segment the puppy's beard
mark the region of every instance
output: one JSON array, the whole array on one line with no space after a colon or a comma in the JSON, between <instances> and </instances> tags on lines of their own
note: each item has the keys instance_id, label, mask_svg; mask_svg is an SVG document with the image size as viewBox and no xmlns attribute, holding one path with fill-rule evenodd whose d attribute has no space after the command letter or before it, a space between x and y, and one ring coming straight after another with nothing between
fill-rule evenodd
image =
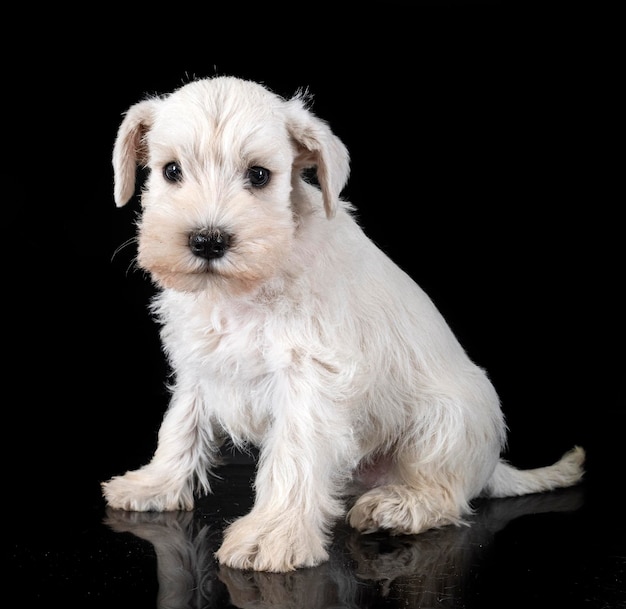
<instances>
[{"instance_id":1,"label":"puppy's beard","mask_svg":"<svg viewBox=\"0 0 626 609\"><path fill-rule=\"evenodd\" d=\"M155 240L140 236L137 260L139 266L150 274L151 278L158 286L185 292L196 292L206 290L215 290L226 293L242 293L251 291L266 278L267 273L260 264L248 265L237 264L237 253L226 253L221 259L205 260L193 255L182 241L174 239L169 243L163 239Z\"/></svg>"},{"instance_id":2,"label":"puppy's beard","mask_svg":"<svg viewBox=\"0 0 626 609\"><path fill-rule=\"evenodd\" d=\"M171 267L171 260L162 265L159 261L151 260L149 256L140 254L138 258L140 267L149 272L154 282L161 287L184 292L214 291L217 293L235 295L247 293L254 291L267 279L267 273L261 273L259 268L256 273L250 268L242 272L232 268L228 261L220 260L188 264L186 270L183 265Z\"/></svg>"},{"instance_id":3,"label":"puppy's beard","mask_svg":"<svg viewBox=\"0 0 626 609\"><path fill-rule=\"evenodd\" d=\"M256 291L261 285L291 268L290 260L296 234L293 214L287 194L274 193L275 199L267 195L267 201L244 191L224 198L207 196L199 198L196 192L190 187L176 194L175 200L158 190L147 190L142 197L143 209L138 225L138 265L149 274L158 286L185 292L209 291L226 297ZM221 256L209 258L194 253L190 245L190 235L203 230L218 231L228 236ZM211 204L204 201L213 199L217 200Z\"/></svg>"},{"instance_id":4,"label":"puppy's beard","mask_svg":"<svg viewBox=\"0 0 626 609\"><path fill-rule=\"evenodd\" d=\"M158 286L184 292L194 292L207 291L224 296L235 296L254 292L273 279L281 276L289 258L292 245L292 232L287 230L263 236L245 234L241 237L235 236L233 245L222 257L208 260L196 256L189 250L186 232L176 231L168 235L163 233L162 227L152 227L148 224L142 224L139 231L139 244L137 261L140 268L148 272L153 280Z\"/></svg>"}]
</instances>

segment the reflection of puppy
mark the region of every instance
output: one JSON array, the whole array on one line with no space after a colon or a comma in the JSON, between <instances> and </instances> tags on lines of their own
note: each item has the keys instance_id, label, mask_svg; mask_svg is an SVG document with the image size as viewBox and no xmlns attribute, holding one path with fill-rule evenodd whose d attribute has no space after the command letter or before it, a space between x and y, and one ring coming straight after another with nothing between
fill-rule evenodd
<instances>
[{"instance_id":1,"label":"reflection of puppy","mask_svg":"<svg viewBox=\"0 0 626 609\"><path fill-rule=\"evenodd\" d=\"M439 605L446 598L448 606L457 606L472 595L472 587L486 551L494 535L512 520L525 515L576 510L583 504L583 488L571 488L552 494L542 494L480 502L470 520L470 527L445 527L431 530L419 535L389 536L382 533L361 535L346 526L337 526L335 539L330 549L330 560L315 568L286 573L267 573L234 569L221 565L217 571L213 555L218 539L219 527L212 528L211 520L191 512L142 513L108 509L105 523L116 532L129 532L152 543L156 552L159 589L158 609L181 607L201 607L208 609L232 605L245 609L288 609L342 607L354 609L379 606L380 596L391 596L403 601L402 607L427 607Z\"/></svg>"},{"instance_id":2,"label":"reflection of puppy","mask_svg":"<svg viewBox=\"0 0 626 609\"><path fill-rule=\"evenodd\" d=\"M209 492L209 473L217 463L218 446L227 435L239 446L251 443L261 448L254 508L229 527L217 555L221 563L236 568L282 572L326 561L329 527L346 510L340 496L353 474L362 473L372 488L358 498L348 514L350 524L364 533L382 529L398 534L412 534L462 521L471 499L482 493L494 497L538 492L576 483L582 477L583 450L577 447L553 466L521 472L499 459L506 432L498 398L484 371L472 363L427 295L367 238L353 218L350 205L338 197L348 177L349 158L343 143L308 108L301 94L285 101L258 84L228 76L190 82L168 96L143 100L128 110L119 130L113 154L116 204L124 205L134 193L137 162L149 168L138 226L138 263L161 289L152 306L162 326L161 337L175 373L171 405L161 426L157 450L150 464L102 484L109 506L137 511L192 509L194 491ZM303 170L315 167L319 188L303 180Z\"/></svg>"},{"instance_id":3,"label":"reflection of puppy","mask_svg":"<svg viewBox=\"0 0 626 609\"><path fill-rule=\"evenodd\" d=\"M158 594L157 605L158 609L167 609L175 607L205 607L207 598L214 596L215 567L213 555L215 548L209 527L195 520L193 512L173 512L151 513L128 512L107 508L105 524L118 533L129 532L149 542L154 546L157 562Z\"/></svg>"},{"instance_id":4,"label":"reflection of puppy","mask_svg":"<svg viewBox=\"0 0 626 609\"><path fill-rule=\"evenodd\" d=\"M270 573L248 572L223 566L219 568L218 577L227 587L232 605L244 609L325 609L331 607L345 607L351 609L364 606L354 604L351 600L357 588L357 582L341 564L331 567L331 563L327 562L317 568L285 573ZM349 593L343 589L344 584L349 584Z\"/></svg>"},{"instance_id":5,"label":"reflection of puppy","mask_svg":"<svg viewBox=\"0 0 626 609\"><path fill-rule=\"evenodd\" d=\"M381 583L381 592L385 597L393 584L398 584L399 589L410 590L408 607L437 607L445 597L451 606L457 606L454 600L467 599L471 594L469 588L474 578L470 578L470 569L476 571L486 548L491 544L494 534L504 528L511 520L525 515L554 512L567 512L576 510L583 505L582 488L562 490L555 494L539 494L482 502L471 517L469 527L446 527L430 530L417 536L386 536L380 533L365 536L352 534L346 542L352 556L356 561L356 576L361 580L369 580Z\"/></svg>"}]
</instances>

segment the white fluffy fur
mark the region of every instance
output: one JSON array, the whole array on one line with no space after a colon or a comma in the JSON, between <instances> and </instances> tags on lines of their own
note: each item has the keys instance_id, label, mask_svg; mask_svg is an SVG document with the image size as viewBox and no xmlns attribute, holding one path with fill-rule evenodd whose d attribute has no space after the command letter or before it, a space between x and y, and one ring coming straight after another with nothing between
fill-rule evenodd
<instances>
[{"instance_id":1,"label":"white fluffy fur","mask_svg":"<svg viewBox=\"0 0 626 609\"><path fill-rule=\"evenodd\" d=\"M219 447L227 436L238 446L255 445L260 449L253 510L227 527L217 559L234 568L282 572L326 561L328 536L334 520L346 514L351 525L364 533L384 528L393 534L416 534L433 527L462 523L472 499L481 494L497 497L545 491L580 481L585 452L577 446L553 466L521 472L499 459L505 442L505 423L497 395L485 373L469 358L428 296L363 233L340 194L348 178L349 156L343 143L310 110L303 94L285 100L258 84L228 76L190 82L168 96L148 98L129 108L121 124L113 153L116 204L124 206L134 193L137 164L149 167L138 225L138 263L160 288L152 309L162 326L162 343L175 374L171 402L160 429L157 449L149 465L102 483L104 496L111 507L137 511L192 510L195 492L210 492L209 474L218 464ZM208 260L191 253L188 234L199 229L217 229L231 239L223 256ZM272 173L268 185L256 188L246 177L250 167L263 167ZM347 512L346 491L356 479L366 485ZM175 160L183 176L176 182L166 180L163 167ZM302 179L303 169L315 167L319 187Z\"/></svg>"}]
</instances>

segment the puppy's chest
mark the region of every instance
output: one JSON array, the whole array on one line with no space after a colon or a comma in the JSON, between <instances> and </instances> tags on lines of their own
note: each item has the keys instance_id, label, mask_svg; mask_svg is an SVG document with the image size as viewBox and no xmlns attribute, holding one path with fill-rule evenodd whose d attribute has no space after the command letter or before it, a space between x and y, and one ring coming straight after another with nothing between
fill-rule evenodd
<instances>
[{"instance_id":1,"label":"puppy's chest","mask_svg":"<svg viewBox=\"0 0 626 609\"><path fill-rule=\"evenodd\" d=\"M237 306L231 310L219 309L204 310L197 308L187 311L187 315L169 322L164 328L162 335L166 347L172 356L172 363L178 372L192 373L203 379L210 378L219 383L251 383L267 375L288 367L292 358L292 348L286 327L262 309L251 307Z\"/></svg>"}]
</instances>

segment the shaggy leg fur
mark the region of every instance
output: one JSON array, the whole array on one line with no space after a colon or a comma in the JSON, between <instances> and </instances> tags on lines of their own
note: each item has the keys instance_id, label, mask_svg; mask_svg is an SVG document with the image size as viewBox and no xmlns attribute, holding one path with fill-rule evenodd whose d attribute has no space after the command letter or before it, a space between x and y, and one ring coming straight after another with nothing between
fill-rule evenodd
<instances>
[{"instance_id":1,"label":"shaggy leg fur","mask_svg":"<svg viewBox=\"0 0 626 609\"><path fill-rule=\"evenodd\" d=\"M311 392L303 381L291 379L275 394L285 397L286 414L283 418L277 419L262 448L255 484L256 492L255 505L250 513L234 522L226 530L223 543L216 555L220 563L234 568L284 572L300 567L316 566L327 559L328 532L331 525L344 511L339 496L342 487L351 470L345 453L353 450L345 425L327 415L318 420L315 413L332 412L320 403L315 408L311 403ZM295 412L308 412L310 417L295 416ZM302 393L294 392L294 387L303 387ZM288 408L292 404L299 404L299 409ZM307 457L312 453L316 454L315 461ZM284 407L277 401L277 409Z\"/></svg>"},{"instance_id":2,"label":"shaggy leg fur","mask_svg":"<svg viewBox=\"0 0 626 609\"><path fill-rule=\"evenodd\" d=\"M205 492L209 491L208 472L216 465L218 445L213 435L211 426L206 424L199 426L198 422L201 415L200 399L193 393L182 393L175 398L165 416L159 432L158 446L153 458L149 464L137 470L128 472L122 476L117 476L101 484L104 497L109 505L114 508L138 511L156 511L193 510L194 502L193 492L196 485Z\"/></svg>"},{"instance_id":3,"label":"shaggy leg fur","mask_svg":"<svg viewBox=\"0 0 626 609\"><path fill-rule=\"evenodd\" d=\"M394 534L418 534L430 528L436 528L450 524L463 524L463 517L472 510L461 494L453 490L453 484L446 487L436 484L413 486L402 484L389 484L374 488L358 498L347 517L351 526L364 533L369 533L382 529ZM569 451L556 463L550 466L528 470L518 470L502 461L498 463L483 494L490 497L507 497L547 491L576 484L582 478L585 453L580 446Z\"/></svg>"},{"instance_id":4,"label":"shaggy leg fur","mask_svg":"<svg viewBox=\"0 0 626 609\"><path fill-rule=\"evenodd\" d=\"M416 534L429 529L451 524L460 524L462 521L459 507L449 498L449 494L442 489L430 489L426 491L409 487L405 485L386 485L370 490L358 499L348 514L348 520L351 526L364 533L370 533L383 529L395 535L402 534Z\"/></svg>"}]
</instances>

